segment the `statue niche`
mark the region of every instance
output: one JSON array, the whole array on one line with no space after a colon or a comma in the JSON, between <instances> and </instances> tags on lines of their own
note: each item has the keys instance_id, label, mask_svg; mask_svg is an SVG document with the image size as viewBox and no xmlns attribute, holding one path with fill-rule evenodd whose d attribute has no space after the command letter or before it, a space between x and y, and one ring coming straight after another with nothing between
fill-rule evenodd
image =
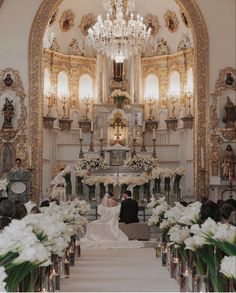
<instances>
[{"instance_id":1,"label":"statue niche","mask_svg":"<svg viewBox=\"0 0 236 293\"><path fill-rule=\"evenodd\" d=\"M13 100L9 100L6 96L5 101L5 102L3 106L2 113L4 116L4 120L2 128L5 129L11 129L13 128L12 123L12 119L14 115L15 110L14 112Z\"/></svg>"}]
</instances>

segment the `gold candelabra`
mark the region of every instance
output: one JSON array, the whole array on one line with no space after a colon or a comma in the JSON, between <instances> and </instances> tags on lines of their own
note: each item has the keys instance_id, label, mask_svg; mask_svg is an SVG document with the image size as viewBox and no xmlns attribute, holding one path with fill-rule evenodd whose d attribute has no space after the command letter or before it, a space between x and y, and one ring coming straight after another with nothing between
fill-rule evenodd
<instances>
[{"instance_id":1,"label":"gold candelabra","mask_svg":"<svg viewBox=\"0 0 236 293\"><path fill-rule=\"evenodd\" d=\"M86 96L86 98L85 96L83 100L85 107L85 113L84 120L87 121L89 120L88 114L89 112L89 108L92 103L93 100L92 99L90 96Z\"/></svg>"},{"instance_id":2,"label":"gold candelabra","mask_svg":"<svg viewBox=\"0 0 236 293\"><path fill-rule=\"evenodd\" d=\"M176 119L175 110L175 103L176 103L178 99L179 98L175 96L177 95L172 95L171 97L170 95L171 110L170 119Z\"/></svg>"},{"instance_id":3,"label":"gold candelabra","mask_svg":"<svg viewBox=\"0 0 236 293\"><path fill-rule=\"evenodd\" d=\"M192 97L193 97L191 92L189 91L185 94L187 95L188 103L188 115L186 116L191 117L192 117L191 108L191 101Z\"/></svg>"},{"instance_id":4,"label":"gold candelabra","mask_svg":"<svg viewBox=\"0 0 236 293\"><path fill-rule=\"evenodd\" d=\"M153 107L156 101L154 97L149 97L147 98L146 99L146 103L148 107L149 105L149 115L148 120L150 121L154 120L153 111Z\"/></svg>"}]
</instances>

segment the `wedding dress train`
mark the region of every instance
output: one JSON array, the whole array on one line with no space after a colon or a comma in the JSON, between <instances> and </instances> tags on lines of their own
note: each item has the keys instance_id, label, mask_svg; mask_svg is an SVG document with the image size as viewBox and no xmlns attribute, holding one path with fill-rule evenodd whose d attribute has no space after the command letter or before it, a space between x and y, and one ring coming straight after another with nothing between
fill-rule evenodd
<instances>
[{"instance_id":1,"label":"wedding dress train","mask_svg":"<svg viewBox=\"0 0 236 293\"><path fill-rule=\"evenodd\" d=\"M98 214L102 216L99 219L88 224L85 237L81 239L81 247L84 248L99 248L97 247L104 248L138 248L143 247L143 242L134 240L130 241L126 235L119 228L119 221L120 205L115 206L111 207L106 206L106 202L102 201L104 203L98 206Z\"/></svg>"}]
</instances>

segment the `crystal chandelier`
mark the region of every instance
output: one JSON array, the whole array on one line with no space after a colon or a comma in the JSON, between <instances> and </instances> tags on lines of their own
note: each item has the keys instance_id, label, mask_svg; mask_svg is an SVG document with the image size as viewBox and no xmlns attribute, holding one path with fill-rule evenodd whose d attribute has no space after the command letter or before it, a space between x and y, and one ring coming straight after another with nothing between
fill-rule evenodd
<instances>
[{"instance_id":1,"label":"crystal chandelier","mask_svg":"<svg viewBox=\"0 0 236 293\"><path fill-rule=\"evenodd\" d=\"M107 15L105 21L99 14L96 24L88 30L88 36L87 38L88 44L93 46L96 51L109 57L117 63L122 63L124 59L128 59L130 56L139 54L146 47L150 40L151 34L151 28L147 29L147 28L143 21L143 17L138 16L134 20L135 0L103 0L103 8Z\"/></svg>"}]
</instances>

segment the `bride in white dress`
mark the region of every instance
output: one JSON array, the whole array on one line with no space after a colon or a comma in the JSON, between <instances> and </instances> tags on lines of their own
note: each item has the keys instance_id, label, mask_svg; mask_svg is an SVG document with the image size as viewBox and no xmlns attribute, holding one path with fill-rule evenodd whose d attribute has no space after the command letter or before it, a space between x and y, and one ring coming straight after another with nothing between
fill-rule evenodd
<instances>
[{"instance_id":1,"label":"bride in white dress","mask_svg":"<svg viewBox=\"0 0 236 293\"><path fill-rule=\"evenodd\" d=\"M81 243L82 247L89 248L94 248L98 247L105 248L136 248L143 247L143 242L137 241L129 241L128 237L119 229L119 223L120 205L116 201L112 199L112 195L106 194L103 199L101 204L98 207L98 213L101 217L99 219L88 224L85 237L81 239Z\"/></svg>"}]
</instances>

